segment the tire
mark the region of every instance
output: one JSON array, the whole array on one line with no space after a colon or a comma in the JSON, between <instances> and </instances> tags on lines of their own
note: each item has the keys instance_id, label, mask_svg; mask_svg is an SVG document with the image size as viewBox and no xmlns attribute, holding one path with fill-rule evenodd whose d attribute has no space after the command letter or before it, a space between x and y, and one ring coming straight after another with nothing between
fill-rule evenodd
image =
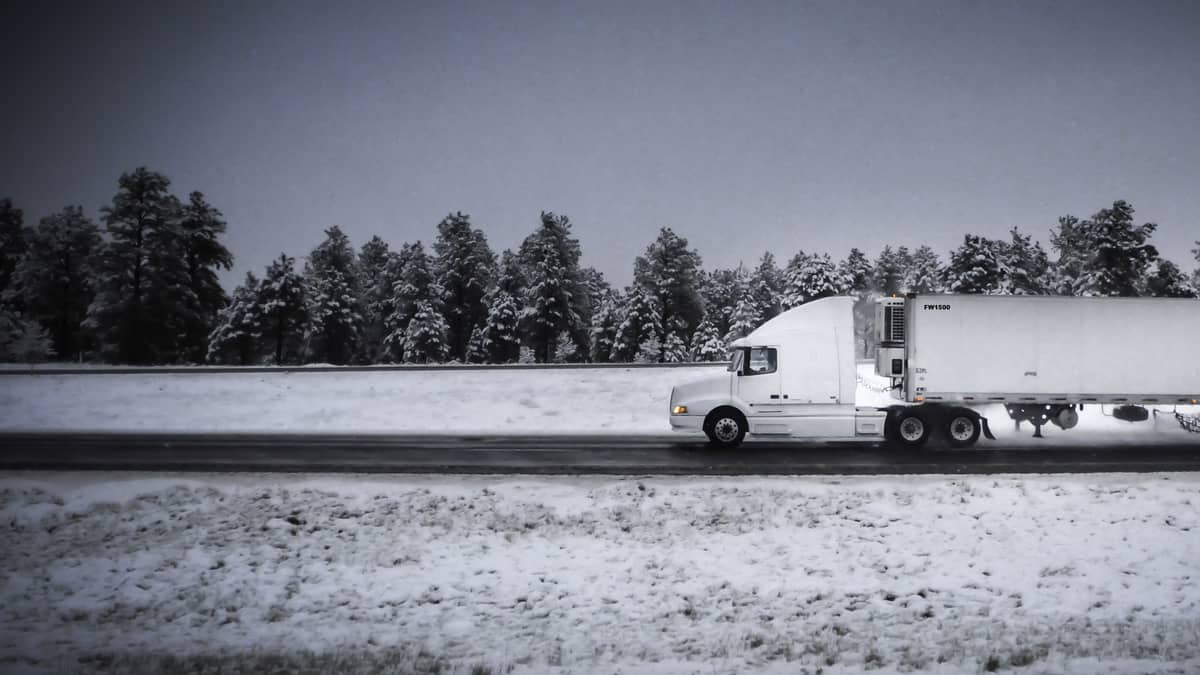
<instances>
[{"instance_id":1,"label":"tire","mask_svg":"<svg viewBox=\"0 0 1200 675\"><path fill-rule=\"evenodd\" d=\"M931 427L924 416L915 412L904 411L897 413L891 425L891 436L893 441L906 448L916 448L922 446L929 438L931 431Z\"/></svg>"},{"instance_id":2,"label":"tire","mask_svg":"<svg viewBox=\"0 0 1200 675\"><path fill-rule=\"evenodd\" d=\"M973 446L981 435L982 425L978 417L960 410L953 412L947 416L945 426L945 434L951 446L955 448L965 448Z\"/></svg>"},{"instance_id":3,"label":"tire","mask_svg":"<svg viewBox=\"0 0 1200 675\"><path fill-rule=\"evenodd\" d=\"M743 414L738 410L726 407L715 410L705 419L704 430L712 445L724 448L736 448L742 443L748 430L748 424Z\"/></svg>"}]
</instances>

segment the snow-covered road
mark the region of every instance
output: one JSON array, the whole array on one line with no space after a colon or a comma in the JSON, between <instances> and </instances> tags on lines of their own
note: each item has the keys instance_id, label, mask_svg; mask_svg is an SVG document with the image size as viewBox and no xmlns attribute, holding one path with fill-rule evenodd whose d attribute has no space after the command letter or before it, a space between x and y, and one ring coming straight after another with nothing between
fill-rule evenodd
<instances>
[{"instance_id":1,"label":"snow-covered road","mask_svg":"<svg viewBox=\"0 0 1200 675\"><path fill-rule=\"evenodd\" d=\"M186 480L99 474L44 474L0 479L0 670L56 671L60 666L123 664L152 669L162 664L146 654L198 655L244 665L283 657L285 663L347 668L402 664L416 672L488 666L495 672L651 673L796 672L977 672L994 669L1028 672L1198 672L1200 661L1200 474L876 479L465 478L461 477L345 478L200 475Z\"/></svg>"}]
</instances>

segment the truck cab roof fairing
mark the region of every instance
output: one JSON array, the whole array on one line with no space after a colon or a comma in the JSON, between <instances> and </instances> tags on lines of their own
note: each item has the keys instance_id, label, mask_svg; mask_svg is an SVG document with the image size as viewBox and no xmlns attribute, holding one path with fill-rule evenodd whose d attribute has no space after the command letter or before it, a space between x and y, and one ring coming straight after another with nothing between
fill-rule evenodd
<instances>
[{"instance_id":1,"label":"truck cab roof fairing","mask_svg":"<svg viewBox=\"0 0 1200 675\"><path fill-rule=\"evenodd\" d=\"M854 297L839 296L820 299L786 310L764 323L745 337L732 341L729 347L734 348L780 344L788 334L798 331L812 331L838 326L853 316ZM851 335L853 331L852 321L846 334Z\"/></svg>"}]
</instances>

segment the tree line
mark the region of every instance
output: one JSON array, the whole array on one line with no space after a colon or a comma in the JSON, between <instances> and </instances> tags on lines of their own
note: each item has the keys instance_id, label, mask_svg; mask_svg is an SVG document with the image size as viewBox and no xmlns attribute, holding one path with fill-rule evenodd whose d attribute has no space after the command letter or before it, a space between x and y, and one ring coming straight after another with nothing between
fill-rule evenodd
<instances>
[{"instance_id":1,"label":"tree line","mask_svg":"<svg viewBox=\"0 0 1200 675\"><path fill-rule=\"evenodd\" d=\"M872 351L873 299L883 294L920 293L1197 297L1200 293L1200 267L1189 275L1160 255L1151 241L1156 225L1135 223L1133 206L1121 200L1085 219L1064 215L1050 233L1051 251L1015 227L1005 240L968 234L944 262L931 247L884 246L874 260L855 247L841 260L823 252L795 252L783 265L768 251L751 267L705 270L700 254L670 228L663 228L633 264L633 283L616 289L597 270L581 265L581 248L567 216L546 211L517 249L496 253L466 213L451 213L438 223L432 245L404 242L397 251L377 235L356 250L340 227L332 226L302 263L282 253L259 276L252 272L228 295L218 281L218 271L231 268L233 257L221 241L227 227L223 216L199 191L177 199L163 174L140 168L121 176L113 201L101 209L103 229L72 205L28 227L10 199L0 200L0 354L7 360L60 359L139 364L636 362L712 361L724 358L727 344L785 309L832 295L855 295L860 356ZM1200 265L1200 244L1191 252Z\"/></svg>"}]
</instances>

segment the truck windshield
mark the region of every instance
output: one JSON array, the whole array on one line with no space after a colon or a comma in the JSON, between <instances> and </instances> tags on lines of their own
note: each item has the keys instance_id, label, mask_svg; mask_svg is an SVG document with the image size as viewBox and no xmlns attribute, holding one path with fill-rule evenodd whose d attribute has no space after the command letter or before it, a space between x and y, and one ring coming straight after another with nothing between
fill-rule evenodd
<instances>
[{"instance_id":1,"label":"truck windshield","mask_svg":"<svg viewBox=\"0 0 1200 675\"><path fill-rule=\"evenodd\" d=\"M730 355L730 364L728 368L728 372L740 372L744 356L744 349L734 349Z\"/></svg>"}]
</instances>

